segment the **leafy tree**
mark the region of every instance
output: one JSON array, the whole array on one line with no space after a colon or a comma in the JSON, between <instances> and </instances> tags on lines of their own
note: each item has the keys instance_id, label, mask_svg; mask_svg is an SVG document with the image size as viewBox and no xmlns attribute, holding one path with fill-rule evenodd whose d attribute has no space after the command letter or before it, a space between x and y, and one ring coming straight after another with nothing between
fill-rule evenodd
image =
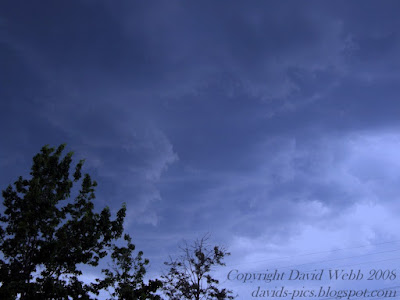
<instances>
[{"instance_id":1,"label":"leafy tree","mask_svg":"<svg viewBox=\"0 0 400 300\"><path fill-rule=\"evenodd\" d=\"M146 299L161 300L160 296L154 294L162 285L161 281L157 280L150 280L148 284L144 284L144 276L146 272L145 266L149 264L149 259L142 259L143 253L141 250L134 259L133 252L135 250L135 246L131 242L131 237L125 233L124 239L127 243L126 247L113 246L112 258L113 264L112 270L108 269L104 269L102 270L105 275L105 279L101 280L97 278L97 286L106 289L113 288L113 292L110 293L113 298L110 299L139 300Z\"/></svg>"},{"instance_id":2,"label":"leafy tree","mask_svg":"<svg viewBox=\"0 0 400 300\"><path fill-rule=\"evenodd\" d=\"M231 254L224 249L217 246L211 247L207 242L209 236L205 236L200 239L195 241L193 245L186 244L180 248L182 253L175 261L171 257L169 262L163 263L168 266L169 270L167 274L162 276L163 282L163 292L170 300L180 300L184 299L199 300L201 299L214 300L235 299L232 295L232 291L218 287L219 283L217 279L213 278L211 274L215 266L224 266L223 258Z\"/></svg>"},{"instance_id":3,"label":"leafy tree","mask_svg":"<svg viewBox=\"0 0 400 300\"><path fill-rule=\"evenodd\" d=\"M71 177L70 168L73 153L71 152L62 157L65 145L61 145L57 149L46 146L34 157L29 179L20 178L2 192L4 210L0 218L0 299L68 299L91 299L91 293L98 294L103 285L87 285L78 278L83 272L78 268L79 264L98 266L100 259L104 258L110 249L114 250L112 254L124 271L121 277L107 273L108 279L115 284L120 280L117 290L118 295L123 295L128 283L125 279L126 271L131 262L125 255L125 251L132 252L134 247L128 238L128 248L116 248L114 242L122 236L126 208L124 204L113 221L108 206L99 213L95 212L93 201L95 197L94 191L97 184L88 174L81 175L81 171L84 161L78 161ZM141 252L135 262L139 269L134 269L133 277L136 287L141 285L147 261L141 262ZM70 199L74 184L80 182L80 188L74 200ZM154 291L154 285L148 287L149 291Z\"/></svg>"}]
</instances>

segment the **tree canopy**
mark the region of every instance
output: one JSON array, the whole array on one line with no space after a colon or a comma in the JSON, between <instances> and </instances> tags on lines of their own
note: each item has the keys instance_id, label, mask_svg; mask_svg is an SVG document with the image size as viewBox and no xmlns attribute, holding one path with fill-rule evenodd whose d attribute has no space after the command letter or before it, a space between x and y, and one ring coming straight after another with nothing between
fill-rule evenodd
<instances>
[{"instance_id":1,"label":"tree canopy","mask_svg":"<svg viewBox=\"0 0 400 300\"><path fill-rule=\"evenodd\" d=\"M126 214L126 207L124 203L113 218L108 206L97 212L94 205L96 181L92 180L89 174L82 174L84 159L72 166L72 151L64 155L65 143L56 148L45 146L34 156L29 178L20 177L2 192L3 206L0 216L0 299L95 299L101 291L109 291L110 299L141 300L161 300L160 292L169 299L208 299L233 299L230 291L218 287L218 281L210 275L214 267L224 265L223 260L229 253L217 246L210 248L205 237L196 241L193 245L182 248L182 255L176 259L166 263L170 268L168 273L159 279L144 281L149 260L144 258L141 250L134 256L135 247L130 236L124 232L123 224ZM102 278L98 278L93 282L83 282L82 277L83 273L81 269L83 265L96 267L108 255L110 263L108 268L101 270Z\"/></svg>"},{"instance_id":2,"label":"tree canopy","mask_svg":"<svg viewBox=\"0 0 400 300\"><path fill-rule=\"evenodd\" d=\"M107 206L99 212L95 212L93 201L97 184L89 175L81 173L84 161L80 160L75 166L71 176L72 151L62 156L65 145L60 145L57 149L45 145L38 154L34 156L29 179L20 178L2 192L4 209L0 217L0 283L0 299L66 299L91 299L91 295L97 295L101 288L116 287L116 295L123 294L125 278L121 278L110 271L104 270L106 278L94 284L86 284L78 277L83 274L78 265L98 266L100 260L111 251L113 260L118 262L115 269L123 268L122 275L132 264L132 259L138 263L139 269L133 269L136 286L129 291L140 293L142 288L149 294L157 289L158 285L147 286L142 283L147 260L142 261L142 253L135 259L126 257L132 254L134 247L129 236L124 235L128 243L127 247L116 247L113 243L123 235L123 222L127 211L124 203L113 219ZM80 188L75 197L71 199L74 184L80 184ZM125 296L119 299L134 299Z\"/></svg>"},{"instance_id":3,"label":"tree canopy","mask_svg":"<svg viewBox=\"0 0 400 300\"><path fill-rule=\"evenodd\" d=\"M96 279L98 287L107 289L112 286L113 292L109 292L114 299L137 300L142 300L146 299L155 300L162 300L159 295L154 294L162 285L161 281L157 280L151 280L146 284L144 281L144 275L146 274L146 270L145 266L149 264L149 259L143 259L143 252L140 250L135 258L132 254L136 247L131 242L131 237L125 233L124 239L127 243L126 247L113 246L112 258L113 264L112 269L103 269L102 272L106 275L106 279Z\"/></svg>"},{"instance_id":4,"label":"tree canopy","mask_svg":"<svg viewBox=\"0 0 400 300\"><path fill-rule=\"evenodd\" d=\"M189 299L194 300L206 299L207 300L216 300L235 299L232 295L232 291L219 287L219 281L212 276L212 272L215 267L226 265L223 261L224 257L230 255L224 248L216 246L212 247L208 244L208 236L204 236L197 240L191 245L186 244L180 248L182 254L174 259L170 258L170 261L164 263L168 268L168 272L162 276L163 282L163 291L168 297L168 299L175 300Z\"/></svg>"}]
</instances>

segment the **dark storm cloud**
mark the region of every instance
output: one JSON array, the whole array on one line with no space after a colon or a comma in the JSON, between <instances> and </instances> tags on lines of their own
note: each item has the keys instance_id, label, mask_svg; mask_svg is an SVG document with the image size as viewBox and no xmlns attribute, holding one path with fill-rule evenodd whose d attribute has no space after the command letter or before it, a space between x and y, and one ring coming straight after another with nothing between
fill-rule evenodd
<instances>
[{"instance_id":1,"label":"dark storm cloud","mask_svg":"<svg viewBox=\"0 0 400 300\"><path fill-rule=\"evenodd\" d=\"M0 107L2 143L0 150L0 167L14 169L0 176L1 182L8 182L25 170L32 156L42 145L66 142L79 158L85 157L88 170L99 181L98 202L117 209L124 200L128 203L128 227L149 254L158 259L183 237L189 239L208 231L240 253L252 257L248 245L253 245L255 258L267 254L275 246L299 240L291 249L307 249L314 238L334 248L343 242L341 235L348 233L348 240L375 241L396 235L394 212L399 211L398 201L399 100L399 22L397 1L321 1L257 1L250 3L238 1L165 2L133 1L23 1L17 5L13 0L0 3ZM371 216L375 210L381 214L372 222ZM385 219L389 222L381 228L376 224Z\"/></svg>"},{"instance_id":2,"label":"dark storm cloud","mask_svg":"<svg viewBox=\"0 0 400 300\"><path fill-rule=\"evenodd\" d=\"M380 105L383 114L376 114L377 97L369 93L365 102L351 100L365 96L354 85L365 77L352 68L355 63L373 66L377 53L395 54L396 35L388 30L395 27L390 18L383 24L372 22L378 29L371 33L363 31L360 22L367 24L371 15L371 9L360 9L340 3L336 5L305 5L294 2L288 7L280 2L259 3L253 6L228 2L193 4L177 2L155 6L136 2L121 2L117 4L86 2L72 2L59 4L50 2L40 4L26 3L23 9L10 4L4 4L3 17L8 36L3 40L8 81L13 82L6 85L7 97L25 93L18 99L29 96L43 117L43 126L48 122L72 136L85 136L86 142L95 145L121 138L130 118L137 119L140 111L155 116L156 122L165 125L174 143L188 160L221 168L227 167L227 161L238 161L237 168L241 163L238 155L265 134L294 133L296 129L318 123L328 130L337 123L337 115L341 115L348 127L359 122L386 123L384 106ZM25 78L23 92L13 77ZM347 8L359 15L356 22L345 12ZM158 104L143 107L140 97ZM378 95L386 86L371 89ZM115 123L115 116L122 118L126 122ZM215 153L223 152L226 160L218 157ZM390 11L389 7L385 7L377 15ZM237 132L236 136L224 134L231 131ZM33 90L27 89L30 81Z\"/></svg>"}]
</instances>

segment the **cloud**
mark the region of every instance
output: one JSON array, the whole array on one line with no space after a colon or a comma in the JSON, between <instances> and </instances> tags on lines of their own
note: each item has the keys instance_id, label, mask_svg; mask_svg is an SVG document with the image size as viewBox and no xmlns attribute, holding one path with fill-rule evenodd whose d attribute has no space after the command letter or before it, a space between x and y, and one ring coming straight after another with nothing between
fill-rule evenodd
<instances>
[{"instance_id":1,"label":"cloud","mask_svg":"<svg viewBox=\"0 0 400 300\"><path fill-rule=\"evenodd\" d=\"M317 14L310 12L309 7L298 6L293 2L296 10L286 10L276 1L272 7L266 8L264 3L249 7L238 4L229 3L229 13L226 13L227 3L206 3L189 5L181 2L176 2L166 7L150 7L146 5L135 5L124 2L111 8L115 19L121 24L126 39L134 39L146 32L145 42L139 47L146 47L150 60L158 62L158 74L168 73L162 81L154 80L157 85L156 93L165 98L184 98L197 93L214 82L215 78L224 78L225 82L232 82L226 88L225 93L237 93L242 90L247 93L248 97L266 101L279 100L287 100L298 92L300 85L290 76L291 68L312 74L325 70L338 74L342 71L344 62L342 53L346 43L340 22L324 12L324 20ZM176 21L170 23L171 18Z\"/></svg>"},{"instance_id":2,"label":"cloud","mask_svg":"<svg viewBox=\"0 0 400 300\"><path fill-rule=\"evenodd\" d=\"M225 274L221 273L222 279L230 269L238 269L243 272L262 272L266 270L284 267L308 270L324 268L367 268L390 268L394 260L398 259L396 244L400 237L397 230L400 225L397 217L399 210L397 189L399 176L398 165L400 161L397 155L400 145L400 137L395 129L383 131L370 131L354 132L339 136L321 137L305 141L281 140L264 143L258 150L264 154L265 159L258 169L246 174L233 175L227 180L221 180L220 186L206 195L206 210L213 210L212 227L231 233L230 237L218 236L217 240L224 240L233 256L229 258ZM227 282L228 286L243 295L248 293L249 286L239 286L235 283ZM231 204L218 212L216 202L221 199ZM271 157L272 150L279 155Z\"/></svg>"},{"instance_id":3,"label":"cloud","mask_svg":"<svg viewBox=\"0 0 400 300\"><path fill-rule=\"evenodd\" d=\"M162 199L160 192L158 188L158 183L163 173L167 170L169 166L177 161L178 157L174 150L172 145L163 132L156 128L145 128L144 132L136 131L135 135L120 136L116 139L104 141L103 146L88 144L84 146L76 146L88 156L89 167L95 168L95 170L105 170L97 174L99 181L106 186L99 192L105 192L106 196L101 197L106 203L109 201L121 203L127 201L128 207L126 227L133 223L131 222L157 225L159 219L157 206ZM117 189L111 187L112 192L106 192L110 185L114 185ZM94 165L90 163L94 160ZM110 200L106 199L110 196Z\"/></svg>"},{"instance_id":4,"label":"cloud","mask_svg":"<svg viewBox=\"0 0 400 300\"><path fill-rule=\"evenodd\" d=\"M318 232L329 237L329 232L339 237L335 228L341 228L340 232L348 232L347 243L353 239L360 242L389 239L395 235L391 227L394 223L389 222L386 229L379 229L375 220L367 216L374 211L382 211L379 218L399 210L397 190L399 174L397 166L400 162L396 154L400 147L400 136L393 130L382 132L355 132L339 136L317 137L313 140L276 139L260 144L255 153L248 153L248 158L259 160L259 166L244 172L204 172L198 171L193 175L196 181L204 176L212 183L198 192L193 188L190 205L180 208L174 217L182 216L180 223L194 230L218 228L218 234L229 231L233 236L248 239L248 244L253 245L258 239L267 240L273 244L282 245L305 234L311 238L312 234L306 234L306 230ZM337 246L345 241L331 238L331 244ZM364 228L364 235L357 235L356 230L351 228ZM185 184L191 186L191 179L189 175ZM223 240L224 236L217 236Z\"/></svg>"},{"instance_id":5,"label":"cloud","mask_svg":"<svg viewBox=\"0 0 400 300\"><path fill-rule=\"evenodd\" d=\"M388 68L387 59L395 64L398 45L397 37L391 30L396 23L395 18L390 18L382 23L377 22L377 17L380 13L387 12L392 4L385 5L376 16L363 9L356 11L360 18L356 20L345 12L344 3L321 5L316 1L304 6L291 1L292 8L288 9L276 1L267 6L262 1L253 6L229 3L229 14L226 10L228 2L217 3L187 4L178 1L157 7L123 1L113 6L106 2L87 3L81 7L82 12L90 9L87 17L78 13L75 18L87 27L68 25L69 18L62 13L59 20L53 20L47 13L42 20L52 22L56 32L40 27L34 19L18 17L15 21L9 20L13 40L19 42L25 59L52 88L47 88L42 98L49 106L48 99L52 97L53 106L62 107L58 99L85 98L94 97L98 101L110 101L118 96L118 103L149 110L153 112L163 106L179 106L182 102L193 103L196 99L205 97L204 90L213 89L213 98L218 88L220 96L231 98L238 97L247 102L256 102L264 105L259 108L267 118L277 117L316 106L330 107L331 101L341 102L341 90L349 95L347 83L353 85L359 81L369 83L396 77L393 69ZM40 36L43 40L42 44L23 35L18 30L20 23L31 26L35 36ZM65 5L66 11L80 11L73 5ZM386 59L373 59L372 51L376 55L384 55ZM107 26L107 31L99 25L98 18ZM368 17L373 17L375 26L369 24ZM370 31L361 28L359 24L366 24ZM72 46L79 39L79 49ZM61 42L60 36L72 42Z\"/></svg>"},{"instance_id":6,"label":"cloud","mask_svg":"<svg viewBox=\"0 0 400 300\"><path fill-rule=\"evenodd\" d=\"M147 251L159 259L162 254L153 249L156 242L167 253L180 238L191 239L208 232L231 247L232 259L246 262L282 252L291 253L320 246L312 241L316 238L330 248L395 238L397 225L394 216L398 211L399 145L398 64L398 2L388 1L377 7L373 1L364 1L363 6L345 1L326 3L311 1L306 4L257 1L251 6L238 2L206 1L195 3L176 1L154 5L144 2L122 1L115 3L104 1L65 2L58 4L48 1L45 6L28 3L22 8L8 4L0 4L0 48L5 76L0 94L4 100L0 105L4 143L0 155L1 166L15 165L16 176L43 144L56 145L65 141L79 158L86 158L85 168L99 183L97 199L99 206L110 205L114 211L124 202L128 203L127 225ZM389 222L379 228L378 220Z\"/></svg>"}]
</instances>

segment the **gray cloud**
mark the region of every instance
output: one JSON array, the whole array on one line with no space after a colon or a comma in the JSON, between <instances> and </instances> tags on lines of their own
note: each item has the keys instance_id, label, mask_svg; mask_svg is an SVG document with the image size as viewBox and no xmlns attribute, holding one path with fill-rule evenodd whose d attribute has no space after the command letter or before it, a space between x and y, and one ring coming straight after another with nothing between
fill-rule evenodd
<instances>
[{"instance_id":1,"label":"gray cloud","mask_svg":"<svg viewBox=\"0 0 400 300\"><path fill-rule=\"evenodd\" d=\"M352 240L369 243L395 238L397 205L399 129L398 80L398 1L382 1L378 7L374 1L352 2L257 1L250 5L235 1L204 1L197 3L177 1L151 3L135 1L85 1L26 3L17 7L11 0L0 3L0 98L0 130L3 140L0 150L0 165L10 171L0 175L0 181L7 184L26 170L33 155L45 144L56 145L66 141L78 158L86 158L86 168L99 183L97 199L99 205L109 205L115 211L125 200L128 204L127 228L157 266L182 238L191 239L208 231L241 255L231 258L232 262L256 260L266 256L317 248L316 239L332 248L352 244Z\"/></svg>"}]
</instances>

